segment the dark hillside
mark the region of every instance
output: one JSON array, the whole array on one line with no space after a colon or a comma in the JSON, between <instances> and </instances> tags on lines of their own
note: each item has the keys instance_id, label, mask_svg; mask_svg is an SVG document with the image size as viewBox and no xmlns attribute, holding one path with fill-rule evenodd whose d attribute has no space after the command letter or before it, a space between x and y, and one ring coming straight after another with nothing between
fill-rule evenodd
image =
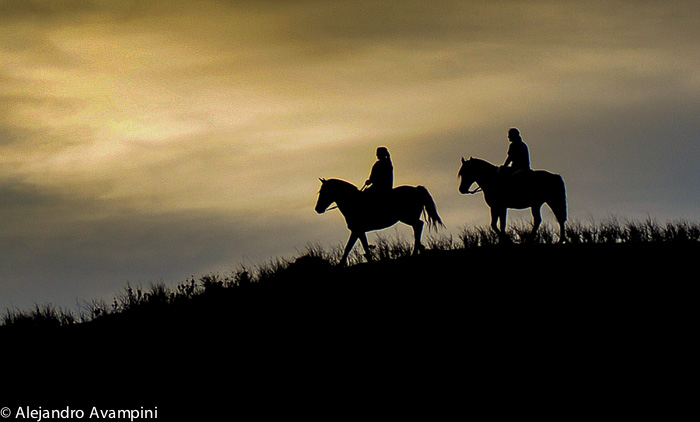
<instances>
[{"instance_id":1,"label":"dark hillside","mask_svg":"<svg viewBox=\"0 0 700 422\"><path fill-rule=\"evenodd\" d=\"M646 244L515 245L428 252L423 255L339 268L316 256L302 257L258 283L211 290L188 300L160 306L155 303L81 324L35 333L32 340L13 340L24 353L41 350L42 359L30 362L42 380L49 374L83 395L115 400L89 385L110 385L111 381L123 381L131 404L161 402L161 415L204 411L200 404L207 401L209 410L237 412L252 406L264 415L274 413L326 416L366 414L369 404L388 415L409 414L435 416L445 412L499 409L524 414L558 414L563 407L573 414L599 415L601 405L614 405L613 413L623 415L635 410L667 415L687 392L676 384L685 372L695 325L691 316L695 278L692 260L700 251L698 243ZM6 340L18 334L6 326Z\"/></svg>"},{"instance_id":2,"label":"dark hillside","mask_svg":"<svg viewBox=\"0 0 700 422\"><path fill-rule=\"evenodd\" d=\"M700 245L693 243L680 246L666 244L574 245L521 245L429 252L423 255L356 265L346 268L337 267L320 258L302 257L258 283L208 292L185 302L159 308L157 304L70 327L77 334L92 334L126 329L131 332L145 334L155 329L179 334L202 336L210 329L254 331L260 329L279 330L281 335L299 324L301 333L313 335L316 330L330 334L363 328L368 333L379 331L378 324L391 323L394 331L412 331L430 324L429 332L461 329L472 318L483 319L490 315L492 323L506 322L516 324L529 320L540 325L563 324L565 319L587 318L590 322L632 313L638 318L651 317L655 310L677 311L694 279L691 275L693 257L698 256Z\"/></svg>"}]
</instances>

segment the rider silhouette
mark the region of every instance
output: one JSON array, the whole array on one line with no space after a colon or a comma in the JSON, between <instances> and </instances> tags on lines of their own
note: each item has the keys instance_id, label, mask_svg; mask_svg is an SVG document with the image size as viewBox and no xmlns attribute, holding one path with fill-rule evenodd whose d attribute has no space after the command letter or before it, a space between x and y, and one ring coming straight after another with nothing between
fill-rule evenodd
<instances>
[{"instance_id":1,"label":"rider silhouette","mask_svg":"<svg viewBox=\"0 0 700 422\"><path fill-rule=\"evenodd\" d=\"M499 170L506 168L510 165L511 175L515 175L523 171L531 170L530 165L529 151L527 146L523 141L517 128L511 128L508 132L508 138L510 142L510 145L507 152L507 157L504 163Z\"/></svg>"},{"instance_id":2,"label":"rider silhouette","mask_svg":"<svg viewBox=\"0 0 700 422\"><path fill-rule=\"evenodd\" d=\"M393 167L387 147L378 147L376 151L377 160L373 165L369 177L365 183L363 189L366 192L371 192L375 193L382 192L391 191L393 187Z\"/></svg>"}]
</instances>

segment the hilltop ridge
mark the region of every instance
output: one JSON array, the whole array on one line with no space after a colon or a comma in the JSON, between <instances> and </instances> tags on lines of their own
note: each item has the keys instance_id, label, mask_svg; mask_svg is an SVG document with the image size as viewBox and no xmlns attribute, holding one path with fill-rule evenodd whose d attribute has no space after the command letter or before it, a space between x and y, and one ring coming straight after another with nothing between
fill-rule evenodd
<instances>
[{"instance_id":1,"label":"hilltop ridge","mask_svg":"<svg viewBox=\"0 0 700 422\"><path fill-rule=\"evenodd\" d=\"M428 252L422 255L359 264L347 267L338 267L321 257L301 256L258 282L242 286L226 287L221 286L171 306L146 304L118 315L111 315L74 327L89 330L123 324L137 326L156 320L165 323L162 313L173 319L173 326L204 323L240 324L246 314L256 316L251 324L271 322L276 319L314 318L324 314L326 318L352 318L358 322L390 312L409 318L423 310L444 311L448 308L468 308L485 310L489 306L507 313L519 312L536 307L553 308L560 301L567 301L568 313L573 312L572 306L605 302L621 295L652 294L646 290L652 288L660 294L667 285L682 284L686 278L681 256L692 256L698 245L691 245L681 248L670 245L511 245L503 247ZM619 297L618 307L633 306Z\"/></svg>"},{"instance_id":2,"label":"hilltop ridge","mask_svg":"<svg viewBox=\"0 0 700 422\"><path fill-rule=\"evenodd\" d=\"M335 266L326 258L311 254L303 255L255 280L226 285L223 280L210 276L204 277L205 291L173 300L165 292L146 294L121 312L97 317L88 322L68 325L65 331L78 333L113 329L144 330L154 324L158 329L176 331L181 327L199 325L240 325L248 319L248 325L272 323L276 320L292 321L297 318L352 319L358 322L391 313L408 319L425 310L436 312L469 308L470 312L497 309L506 314L544 309L554 310L562 300L566 302L566 313L571 314L580 306L608 304L620 310L635 305L629 299L635 296L672 294L673 289L683 290L688 283L689 260L700 250L699 242L684 243L528 245L506 245L450 250L435 250L419 255L387 259L344 267ZM11 332L13 325L3 328Z\"/></svg>"},{"instance_id":3,"label":"hilltop ridge","mask_svg":"<svg viewBox=\"0 0 700 422\"><path fill-rule=\"evenodd\" d=\"M115 400L83 384L98 372L126 378L128 395L119 397L137 407L160 402L159 415L204 415L202 407L188 408L176 399L184 393L190 404L207 402L209 412L240 412L251 408L264 415L295 414L300 415L365 414L372 403L385 414L448 415L463 409L464 399L478 407L501 406L504 399L520 409L553 409L552 404L577 408L586 403L590 408L579 414L597 414L593 407L614 401L617 407L635 406L654 397L653 411L666 411L657 399L675 390L675 374L685 370L690 316L689 292L693 283L686 275L690 262L683 259L700 253L700 243L674 244L511 245L436 251L339 268L320 256L305 255L271 273L259 282L226 287L214 283L209 290L182 301L145 303L123 312L53 330L34 332L32 341L13 340L11 327L4 328L8 344L14 344L7 360L20 361L36 354L36 345L51 345L51 353L31 362L34 375L62 380L70 397ZM126 362L140 362L139 370L118 371L131 365ZM215 389L215 379L222 379L226 388ZM52 397L66 397L53 390Z\"/></svg>"}]
</instances>

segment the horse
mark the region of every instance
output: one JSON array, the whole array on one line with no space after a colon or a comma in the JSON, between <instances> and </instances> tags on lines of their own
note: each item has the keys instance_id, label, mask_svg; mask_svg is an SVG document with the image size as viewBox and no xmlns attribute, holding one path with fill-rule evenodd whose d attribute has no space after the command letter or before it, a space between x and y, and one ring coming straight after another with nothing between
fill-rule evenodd
<instances>
[{"instance_id":1,"label":"horse","mask_svg":"<svg viewBox=\"0 0 700 422\"><path fill-rule=\"evenodd\" d=\"M346 266L348 256L358 239L364 248L365 256L368 261L372 260L370 249L365 232L384 229L400 222L412 226L414 234L414 246L413 255L423 252L425 248L421 243L421 236L424 224L420 217L425 214L429 229L444 226L438 214L433 198L424 186L399 186L385 193L363 192L350 182L338 179L319 179L321 183L315 210L318 214L322 214L334 203L343 215L350 233L340 264Z\"/></svg>"},{"instance_id":2,"label":"horse","mask_svg":"<svg viewBox=\"0 0 700 422\"><path fill-rule=\"evenodd\" d=\"M563 178L559 175L543 170L524 170L514 174L507 174L503 171L499 171L499 167L484 160L472 157L468 160L461 159L462 164L458 174L460 178L459 192L463 194L473 193L483 191L485 203L490 207L491 227L501 239L505 239L507 209L522 209L531 208L533 219L533 227L529 237L533 239L542 222L541 207L545 202L549 206L556 218L560 228L559 237L559 243L563 243L565 239L565 223L567 219L567 207L566 190ZM472 191L469 190L473 183L477 184L480 189ZM507 168L502 170L511 170Z\"/></svg>"}]
</instances>

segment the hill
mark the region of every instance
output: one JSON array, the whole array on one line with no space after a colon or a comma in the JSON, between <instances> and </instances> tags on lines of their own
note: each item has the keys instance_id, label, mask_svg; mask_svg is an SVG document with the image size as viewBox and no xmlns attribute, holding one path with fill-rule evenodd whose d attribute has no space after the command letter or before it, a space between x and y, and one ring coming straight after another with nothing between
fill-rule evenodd
<instances>
[{"instance_id":1,"label":"hill","mask_svg":"<svg viewBox=\"0 0 700 422\"><path fill-rule=\"evenodd\" d=\"M30 331L3 327L4 344L13 344L5 360L30 368L35 377L69 387L67 397L52 391L52 398L106 400L110 405L157 406L160 402L160 418L188 413L196 416L253 411L265 417L282 414L302 416L416 415L435 417L484 411L537 415L555 414L599 415L605 405L607 414L654 413L668 417L690 394L677 384L686 372L694 325L692 318L693 259L700 251L699 242L629 243L552 245L546 244L492 246L438 251L340 268L311 253L264 275L256 283L226 283L211 277L205 290L184 300L157 300L157 294L121 312L60 328ZM103 395L93 386L116 385L124 394Z\"/></svg>"}]
</instances>

